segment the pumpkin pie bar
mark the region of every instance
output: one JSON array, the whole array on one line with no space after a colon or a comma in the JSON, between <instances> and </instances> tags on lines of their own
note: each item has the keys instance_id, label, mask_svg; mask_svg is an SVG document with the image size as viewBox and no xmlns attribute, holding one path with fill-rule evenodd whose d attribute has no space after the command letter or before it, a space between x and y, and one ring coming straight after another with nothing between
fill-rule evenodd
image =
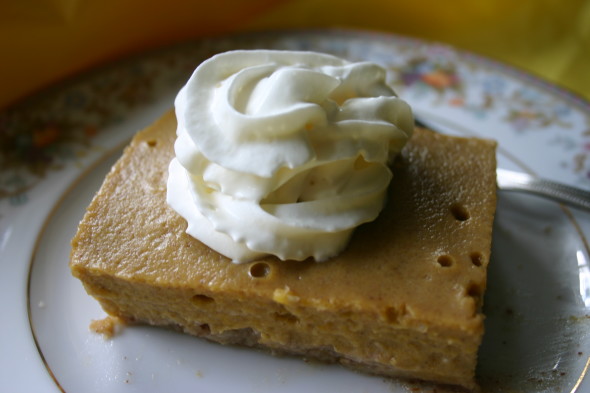
<instances>
[{"instance_id":1,"label":"pumpkin pie bar","mask_svg":"<svg viewBox=\"0 0 590 393\"><path fill-rule=\"evenodd\" d=\"M474 389L477 354L484 330L482 308L496 199L495 170L495 143L487 140L446 136L418 128L393 165L394 174L385 208L376 220L357 228L345 252L327 261L281 261L272 256L238 265L185 233L187 222L166 204L167 167L174 154L176 119L172 111L148 128L138 133L114 166L88 208L73 240L70 265L73 275L81 280L87 292L98 300L107 313L129 322L171 327L224 344L237 344L266 349L275 354L292 354L342 364L356 370L385 376L414 378Z\"/></svg>"}]
</instances>

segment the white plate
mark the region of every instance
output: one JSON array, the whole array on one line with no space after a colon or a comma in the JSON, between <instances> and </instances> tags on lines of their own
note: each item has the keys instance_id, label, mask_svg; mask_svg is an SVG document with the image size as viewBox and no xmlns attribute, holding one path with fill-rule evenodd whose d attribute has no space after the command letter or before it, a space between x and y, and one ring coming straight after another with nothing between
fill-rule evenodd
<instances>
[{"instance_id":1,"label":"white plate","mask_svg":"<svg viewBox=\"0 0 590 393\"><path fill-rule=\"evenodd\" d=\"M110 341L88 331L90 321L106 315L70 274L68 267L69 242L88 203L124 144L134 132L150 123L172 105L175 94L198 63L216 52L237 48L309 49L333 53L354 60L373 60L386 66L399 94L411 103L422 119L446 126L449 132L499 140L499 166L533 173L590 189L590 103L518 70L446 46L398 36L346 31L307 31L303 32L278 32L211 39L184 44L121 62L88 74L0 113L0 314L3 318L0 337L0 391L52 391L81 392L178 391L211 392L383 392L434 391L432 386L362 375L331 365L321 365L290 358L275 358L255 351L221 346L170 331L148 327L128 327ZM479 377L485 392L590 392L590 377L585 378L590 356L590 285L589 252L590 214L526 195L500 193L485 309L487 330L480 354Z\"/></svg>"}]
</instances>

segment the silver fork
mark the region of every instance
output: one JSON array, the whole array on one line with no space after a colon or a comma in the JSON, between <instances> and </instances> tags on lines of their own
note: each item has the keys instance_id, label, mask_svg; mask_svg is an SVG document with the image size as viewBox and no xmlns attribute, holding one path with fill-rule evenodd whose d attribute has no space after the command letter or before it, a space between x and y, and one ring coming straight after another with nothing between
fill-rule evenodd
<instances>
[{"instance_id":1,"label":"silver fork","mask_svg":"<svg viewBox=\"0 0 590 393\"><path fill-rule=\"evenodd\" d=\"M585 190L545 179L532 176L524 173L497 168L497 185L500 190L525 192L541 196L575 207L583 209L590 210L590 192Z\"/></svg>"},{"instance_id":2,"label":"silver fork","mask_svg":"<svg viewBox=\"0 0 590 393\"><path fill-rule=\"evenodd\" d=\"M573 207L590 210L590 192L579 188L520 172L502 169L497 169L497 184L499 190L524 192L551 199L560 203L566 204ZM421 120L415 119L416 126L431 129L437 132L441 132L430 124L426 125Z\"/></svg>"}]
</instances>

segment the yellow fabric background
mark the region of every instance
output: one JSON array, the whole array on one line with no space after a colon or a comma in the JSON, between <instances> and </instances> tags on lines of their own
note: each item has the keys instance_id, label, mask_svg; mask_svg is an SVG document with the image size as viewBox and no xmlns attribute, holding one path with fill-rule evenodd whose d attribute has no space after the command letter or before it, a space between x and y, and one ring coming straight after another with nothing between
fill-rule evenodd
<instances>
[{"instance_id":1,"label":"yellow fabric background","mask_svg":"<svg viewBox=\"0 0 590 393\"><path fill-rule=\"evenodd\" d=\"M590 100L590 0L361 0L218 0L214 1L182 0L154 1L142 0L0 0L0 109L22 98L77 72L138 52L191 38L253 30L289 28L326 28L333 27L376 30L418 37L443 42L517 66L573 91Z\"/></svg>"}]
</instances>

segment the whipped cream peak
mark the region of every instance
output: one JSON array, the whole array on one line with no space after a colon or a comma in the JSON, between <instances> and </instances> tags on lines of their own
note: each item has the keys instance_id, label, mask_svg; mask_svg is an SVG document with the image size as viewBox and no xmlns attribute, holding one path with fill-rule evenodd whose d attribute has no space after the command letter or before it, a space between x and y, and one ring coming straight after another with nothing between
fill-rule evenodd
<instances>
[{"instance_id":1,"label":"whipped cream peak","mask_svg":"<svg viewBox=\"0 0 590 393\"><path fill-rule=\"evenodd\" d=\"M189 222L187 232L234 261L243 262L269 254L284 259L300 260L312 257L319 261L336 255L345 247L354 228L376 218L383 206L385 193L392 176L387 164L404 145L413 132L413 118L409 106L397 97L385 81L386 73L382 67L368 62L352 63L334 56L312 52L257 50L227 52L215 56L201 64L178 94L175 103L178 125L174 159L169 168L168 203Z\"/></svg>"}]
</instances>

